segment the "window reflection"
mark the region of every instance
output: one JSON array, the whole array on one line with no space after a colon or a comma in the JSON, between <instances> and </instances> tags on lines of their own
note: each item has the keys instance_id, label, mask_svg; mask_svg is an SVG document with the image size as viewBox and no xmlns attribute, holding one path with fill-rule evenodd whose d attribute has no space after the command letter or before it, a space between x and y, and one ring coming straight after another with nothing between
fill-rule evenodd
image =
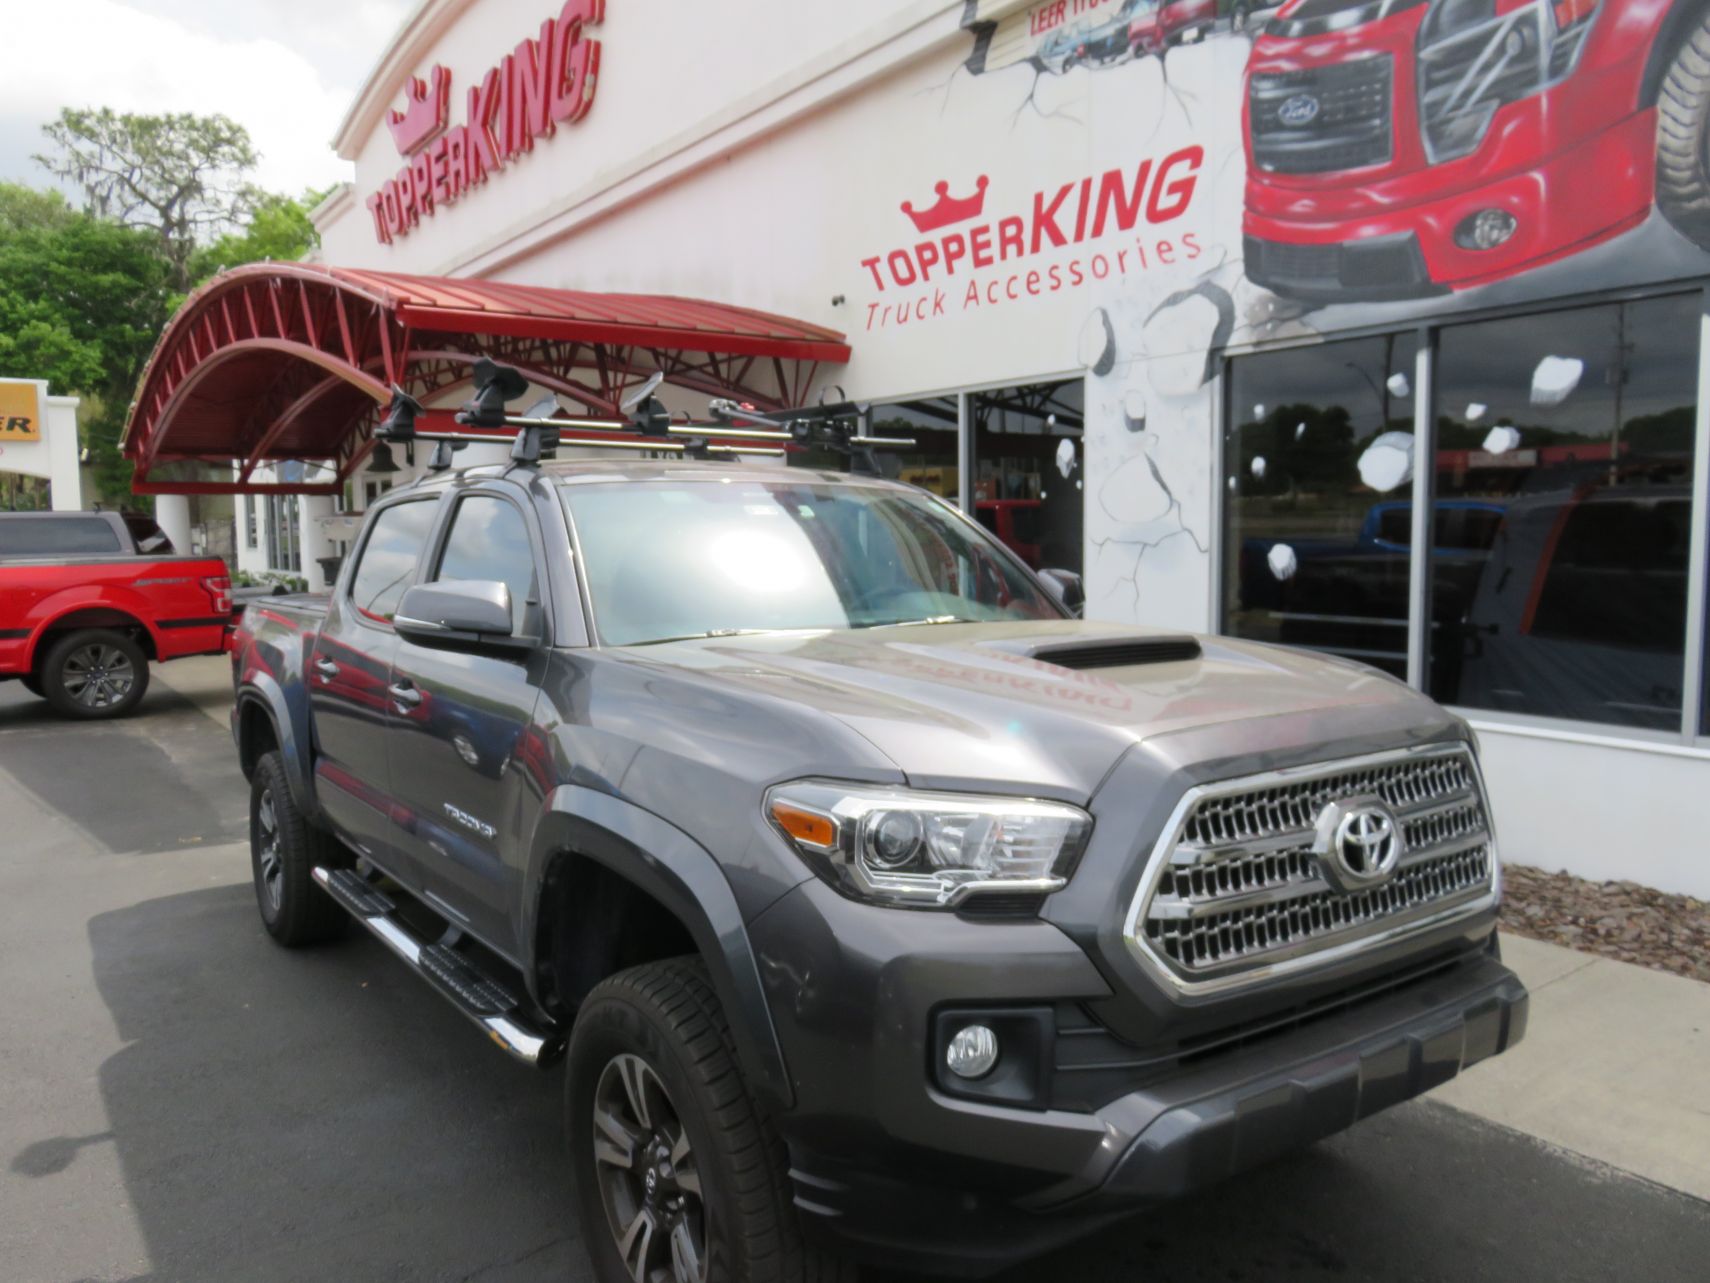
<instances>
[{"instance_id":1,"label":"window reflection","mask_svg":"<svg viewBox=\"0 0 1710 1283\"><path fill-rule=\"evenodd\" d=\"M874 457L883 476L914 484L955 504L959 502L960 460L958 445L958 405L956 396L872 404L867 428L874 436L913 441L913 448L878 448ZM850 463L845 456L819 446L792 452L787 461L789 466L836 472L847 472Z\"/></svg>"},{"instance_id":2,"label":"window reflection","mask_svg":"<svg viewBox=\"0 0 1710 1283\"><path fill-rule=\"evenodd\" d=\"M1084 469L1082 380L1072 380L991 390L968 396L974 471L972 495L975 518L1031 567L1082 572Z\"/></svg>"},{"instance_id":3,"label":"window reflection","mask_svg":"<svg viewBox=\"0 0 1710 1283\"><path fill-rule=\"evenodd\" d=\"M1406 676L1415 339L1407 333L1234 358L1230 363L1226 452L1224 630L1235 635L1341 654Z\"/></svg>"},{"instance_id":4,"label":"window reflection","mask_svg":"<svg viewBox=\"0 0 1710 1283\"><path fill-rule=\"evenodd\" d=\"M1661 729L1680 727L1697 362L1698 297L1684 295L1445 328L1439 339L1430 687L1439 700L1469 707Z\"/></svg>"}]
</instances>

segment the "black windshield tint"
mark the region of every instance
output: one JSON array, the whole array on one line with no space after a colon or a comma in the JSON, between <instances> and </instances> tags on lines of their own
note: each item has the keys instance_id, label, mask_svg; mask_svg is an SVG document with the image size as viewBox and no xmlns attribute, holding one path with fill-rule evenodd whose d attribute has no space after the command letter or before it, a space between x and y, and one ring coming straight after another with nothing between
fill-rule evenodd
<instances>
[{"instance_id":1,"label":"black windshield tint","mask_svg":"<svg viewBox=\"0 0 1710 1283\"><path fill-rule=\"evenodd\" d=\"M573 519L601 640L620 645L731 631L847 628L950 619L983 620L1057 618L1059 613L988 537L926 494L855 485L766 483L724 480L568 485L563 490Z\"/></svg>"}]
</instances>

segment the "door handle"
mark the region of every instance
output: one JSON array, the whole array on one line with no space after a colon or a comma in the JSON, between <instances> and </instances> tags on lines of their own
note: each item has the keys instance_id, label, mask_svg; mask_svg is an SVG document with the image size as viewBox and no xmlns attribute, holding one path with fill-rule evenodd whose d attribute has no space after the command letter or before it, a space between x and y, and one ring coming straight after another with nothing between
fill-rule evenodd
<instances>
[{"instance_id":1,"label":"door handle","mask_svg":"<svg viewBox=\"0 0 1710 1283\"><path fill-rule=\"evenodd\" d=\"M313 662L314 669L324 682L329 682L338 675L340 670L337 664L323 657L317 657Z\"/></svg>"},{"instance_id":2,"label":"door handle","mask_svg":"<svg viewBox=\"0 0 1710 1283\"><path fill-rule=\"evenodd\" d=\"M399 682L388 687L388 692L400 712L408 712L420 706L423 700L422 693L409 682Z\"/></svg>"}]
</instances>

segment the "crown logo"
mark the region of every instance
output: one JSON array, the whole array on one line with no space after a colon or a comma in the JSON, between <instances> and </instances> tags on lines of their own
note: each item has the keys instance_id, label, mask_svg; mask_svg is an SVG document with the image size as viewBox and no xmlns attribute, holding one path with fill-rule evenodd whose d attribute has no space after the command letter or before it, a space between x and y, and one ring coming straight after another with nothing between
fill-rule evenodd
<instances>
[{"instance_id":1,"label":"crown logo","mask_svg":"<svg viewBox=\"0 0 1710 1283\"><path fill-rule=\"evenodd\" d=\"M989 177L982 175L977 180L975 193L965 198L950 197L948 181L941 180L934 186L938 204L929 209L916 212L912 202L904 201L900 208L913 222L919 232L924 233L976 217L982 212Z\"/></svg>"},{"instance_id":2,"label":"crown logo","mask_svg":"<svg viewBox=\"0 0 1710 1283\"><path fill-rule=\"evenodd\" d=\"M403 113L394 110L389 113L387 123L400 155L411 156L445 129L448 121L451 74L448 68L437 65L432 69L432 86L419 77L412 77L406 87L406 109Z\"/></svg>"}]
</instances>

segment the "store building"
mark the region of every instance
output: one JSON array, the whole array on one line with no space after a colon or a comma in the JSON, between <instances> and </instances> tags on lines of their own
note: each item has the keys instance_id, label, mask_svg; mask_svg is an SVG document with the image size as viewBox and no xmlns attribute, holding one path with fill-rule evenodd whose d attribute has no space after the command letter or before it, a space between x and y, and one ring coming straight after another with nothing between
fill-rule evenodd
<instances>
[{"instance_id":1,"label":"store building","mask_svg":"<svg viewBox=\"0 0 1710 1283\"><path fill-rule=\"evenodd\" d=\"M1710 274L1709 83L1685 48L1710 22L1705 0L1297 0L1265 12L1225 0L867 0L755 0L738 8L640 0L424 0L383 54L335 140L356 176L316 211L326 265L522 287L711 299L846 335L849 358L777 370L777 388L807 368L807 390L873 402L875 422L915 436L900 474L961 503L1035 564L1082 571L1092 617L1282 641L1372 664L1465 712L1480 732L1510 859L1710 896L1710 727L1704 646L1710 403L1703 392ZM411 475L277 459L260 446L230 474L279 490L238 500L239 563L316 573L373 489ZM704 406L708 378L670 378L673 408ZM697 369L737 381L737 353Z\"/></svg>"}]
</instances>

